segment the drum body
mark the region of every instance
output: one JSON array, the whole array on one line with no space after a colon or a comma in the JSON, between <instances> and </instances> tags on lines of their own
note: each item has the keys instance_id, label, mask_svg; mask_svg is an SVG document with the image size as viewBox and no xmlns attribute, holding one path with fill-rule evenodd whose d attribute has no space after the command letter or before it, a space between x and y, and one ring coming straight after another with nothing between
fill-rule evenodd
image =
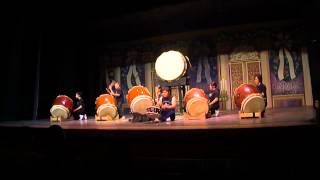
<instances>
[{"instance_id":1,"label":"drum body","mask_svg":"<svg viewBox=\"0 0 320 180\"><path fill-rule=\"evenodd\" d=\"M155 65L155 69L157 74L162 80L171 81L178 79L185 75L186 72L188 67L187 61L186 59L180 52L176 51L170 51L166 52L163 52L157 59Z\"/></svg>"},{"instance_id":2,"label":"drum body","mask_svg":"<svg viewBox=\"0 0 320 180\"><path fill-rule=\"evenodd\" d=\"M209 108L208 105L208 98L204 91L201 89L197 88L193 88L186 92L184 99L185 106L186 108L186 112L191 116L197 116L208 113Z\"/></svg>"},{"instance_id":3,"label":"drum body","mask_svg":"<svg viewBox=\"0 0 320 180\"><path fill-rule=\"evenodd\" d=\"M109 116L113 119L118 115L117 110L115 98L111 95L107 94L103 94L98 97L97 97L95 102L96 106L96 114L101 117L108 116Z\"/></svg>"},{"instance_id":4,"label":"drum body","mask_svg":"<svg viewBox=\"0 0 320 180\"><path fill-rule=\"evenodd\" d=\"M66 119L70 117L73 107L73 100L67 96L65 95L60 95L56 97L50 110L51 115L54 117L60 117L64 119Z\"/></svg>"},{"instance_id":5,"label":"drum body","mask_svg":"<svg viewBox=\"0 0 320 180\"><path fill-rule=\"evenodd\" d=\"M247 113L256 112L262 112L265 108L265 100L260 96L262 95L258 94L254 93L255 94L251 94L242 101L241 106L241 112Z\"/></svg>"},{"instance_id":6,"label":"drum body","mask_svg":"<svg viewBox=\"0 0 320 180\"><path fill-rule=\"evenodd\" d=\"M234 96L234 101L236 105L241 111L242 112L261 112L264 110L265 106L265 102L258 92L257 88L253 85L249 84L242 84L237 88L235 89Z\"/></svg>"},{"instance_id":7,"label":"drum body","mask_svg":"<svg viewBox=\"0 0 320 180\"><path fill-rule=\"evenodd\" d=\"M132 113L137 113L144 114L147 112L147 108L153 105L153 103L151 95L148 89L142 86L133 86L128 92L127 101L128 99L128 104L130 108Z\"/></svg>"}]
</instances>

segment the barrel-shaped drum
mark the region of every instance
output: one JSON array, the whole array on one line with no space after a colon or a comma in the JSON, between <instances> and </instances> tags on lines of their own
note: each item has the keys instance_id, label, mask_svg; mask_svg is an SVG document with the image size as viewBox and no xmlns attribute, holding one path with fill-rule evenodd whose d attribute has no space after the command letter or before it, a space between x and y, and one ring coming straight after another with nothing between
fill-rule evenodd
<instances>
[{"instance_id":1,"label":"barrel-shaped drum","mask_svg":"<svg viewBox=\"0 0 320 180\"><path fill-rule=\"evenodd\" d=\"M158 76L162 79L167 81L171 81L176 80L184 76L187 70L188 66L186 57L181 54L180 52L170 50L172 51L164 52L157 58L155 65L155 69Z\"/></svg>"},{"instance_id":2,"label":"barrel-shaped drum","mask_svg":"<svg viewBox=\"0 0 320 180\"><path fill-rule=\"evenodd\" d=\"M71 114L73 107L73 100L67 96L65 95L59 95L54 99L53 104L50 110L51 115L54 117L59 117L65 119L69 118Z\"/></svg>"},{"instance_id":3,"label":"barrel-shaped drum","mask_svg":"<svg viewBox=\"0 0 320 180\"><path fill-rule=\"evenodd\" d=\"M240 86L235 89L234 96L234 101L236 105L241 111L242 112L249 112L247 113L256 112L261 112L264 110L265 106L265 102L264 100L258 92L257 88L254 85L250 84L241 84Z\"/></svg>"},{"instance_id":4,"label":"barrel-shaped drum","mask_svg":"<svg viewBox=\"0 0 320 180\"><path fill-rule=\"evenodd\" d=\"M188 91L187 91L185 95L184 100L186 111L190 116L198 116L207 113L209 109L208 104L208 98L204 91L201 89L197 88L193 88Z\"/></svg>"},{"instance_id":5,"label":"barrel-shaped drum","mask_svg":"<svg viewBox=\"0 0 320 180\"><path fill-rule=\"evenodd\" d=\"M117 110L115 98L112 95L108 94L103 94L98 97L97 97L95 102L96 106L96 114L101 117L109 116L113 119L118 115Z\"/></svg>"},{"instance_id":6,"label":"barrel-shaped drum","mask_svg":"<svg viewBox=\"0 0 320 180\"><path fill-rule=\"evenodd\" d=\"M153 103L151 95L148 89L142 86L133 86L128 92L127 101L128 99L128 104L130 108L132 113L135 113L146 114L147 110L147 108L153 105Z\"/></svg>"}]
</instances>

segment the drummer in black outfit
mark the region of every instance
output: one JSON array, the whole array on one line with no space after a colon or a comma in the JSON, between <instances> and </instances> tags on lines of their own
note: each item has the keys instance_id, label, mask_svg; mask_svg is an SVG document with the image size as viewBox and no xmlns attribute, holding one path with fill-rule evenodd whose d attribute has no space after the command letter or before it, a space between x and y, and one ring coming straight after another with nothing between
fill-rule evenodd
<instances>
[{"instance_id":1,"label":"drummer in black outfit","mask_svg":"<svg viewBox=\"0 0 320 180\"><path fill-rule=\"evenodd\" d=\"M85 105L81 95L83 94L80 92L76 92L75 98L76 96L76 102L75 107L73 111L73 115L75 120L87 120L87 116L85 110Z\"/></svg>"},{"instance_id":2,"label":"drummer in black outfit","mask_svg":"<svg viewBox=\"0 0 320 180\"><path fill-rule=\"evenodd\" d=\"M114 88L113 91L111 87L111 95L115 97L117 104L117 108L119 116L119 118L124 119L123 113L122 110L123 96L123 92L122 90L119 82L115 82L114 84Z\"/></svg>"},{"instance_id":3,"label":"drummer in black outfit","mask_svg":"<svg viewBox=\"0 0 320 180\"><path fill-rule=\"evenodd\" d=\"M209 100L209 109L210 113L209 116L207 115L208 116L206 117L211 117L213 114L216 118L219 114L219 103L220 91L217 87L217 83L215 82L210 82L208 86L209 90L208 94Z\"/></svg>"},{"instance_id":4,"label":"drummer in black outfit","mask_svg":"<svg viewBox=\"0 0 320 180\"><path fill-rule=\"evenodd\" d=\"M254 81L256 85L258 91L262 98L263 97L265 101L265 108L267 105L267 100L266 87L262 82L262 75L260 74L255 74L254 79ZM265 111L265 109L261 112L261 116L264 117Z\"/></svg>"}]
</instances>

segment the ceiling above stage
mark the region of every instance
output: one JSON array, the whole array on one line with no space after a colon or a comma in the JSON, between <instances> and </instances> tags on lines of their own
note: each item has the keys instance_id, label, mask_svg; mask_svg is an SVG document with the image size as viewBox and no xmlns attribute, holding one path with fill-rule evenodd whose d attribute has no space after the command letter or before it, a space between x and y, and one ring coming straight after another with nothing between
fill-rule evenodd
<instances>
[{"instance_id":1,"label":"ceiling above stage","mask_svg":"<svg viewBox=\"0 0 320 180\"><path fill-rule=\"evenodd\" d=\"M315 0L307 1L309 0L285 1L271 0L267 1L263 0L199 0L195 1L189 0L165 0L149 1L138 1L127 4L120 1L111 4L107 10L102 10L97 12L97 18L92 17L94 24L89 29L99 35L101 43L106 42L131 40L167 34L218 27L251 23L259 23L267 21L279 21L289 19L304 18L308 19L312 18L316 10L319 6L319 2Z\"/></svg>"},{"instance_id":2,"label":"ceiling above stage","mask_svg":"<svg viewBox=\"0 0 320 180\"><path fill-rule=\"evenodd\" d=\"M182 32L234 25L290 19L303 18L308 19L312 22L316 20L315 16L320 8L320 2L316 0L286 0L282 1L276 0L178 0L135 0L131 1L123 0L114 0L110 1L106 1L102 4L95 4L91 2L75 3L71 4L66 2L43 5L39 4L30 5L29 3L19 8L14 3L9 9L6 18L14 17L18 15L21 18L35 20L39 24L44 24L50 30L65 30L78 31L97 38L97 43L103 43L113 41L123 41L174 33L178 32Z\"/></svg>"}]
</instances>

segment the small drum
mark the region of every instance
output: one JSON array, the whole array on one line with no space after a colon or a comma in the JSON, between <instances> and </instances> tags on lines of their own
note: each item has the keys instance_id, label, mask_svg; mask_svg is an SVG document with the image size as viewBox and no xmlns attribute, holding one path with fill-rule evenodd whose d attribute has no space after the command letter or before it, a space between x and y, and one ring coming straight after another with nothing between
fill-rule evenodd
<instances>
[{"instance_id":1,"label":"small drum","mask_svg":"<svg viewBox=\"0 0 320 180\"><path fill-rule=\"evenodd\" d=\"M52 106L50 110L51 115L54 117L60 117L64 119L66 119L70 117L73 107L73 100L67 96L65 95L58 95L55 99Z\"/></svg>"},{"instance_id":2,"label":"small drum","mask_svg":"<svg viewBox=\"0 0 320 180\"><path fill-rule=\"evenodd\" d=\"M142 86L133 86L128 92L127 101L128 99L128 104L130 108L132 113L135 113L146 114L147 110L147 108L153 105L153 103L151 95L148 89Z\"/></svg>"},{"instance_id":3,"label":"small drum","mask_svg":"<svg viewBox=\"0 0 320 180\"><path fill-rule=\"evenodd\" d=\"M250 113L255 112L262 112L265 108L265 102L258 92L257 88L253 85L249 84L241 84L240 86L235 89L234 96L234 101L236 105L241 111L242 112L246 112Z\"/></svg>"},{"instance_id":4,"label":"small drum","mask_svg":"<svg viewBox=\"0 0 320 180\"><path fill-rule=\"evenodd\" d=\"M159 118L161 111L161 109L159 107L155 106L151 106L147 108L147 110L146 114L149 118L156 119L154 118Z\"/></svg>"},{"instance_id":5,"label":"small drum","mask_svg":"<svg viewBox=\"0 0 320 180\"><path fill-rule=\"evenodd\" d=\"M186 112L191 116L199 116L199 115L208 113L209 108L208 105L208 98L207 96L202 89L197 88L193 88L186 92L184 99L185 106L186 108Z\"/></svg>"},{"instance_id":6,"label":"small drum","mask_svg":"<svg viewBox=\"0 0 320 180\"><path fill-rule=\"evenodd\" d=\"M98 97L97 97L95 102L96 106L96 112L98 116L102 117L106 116L110 116L113 119L118 115L117 110L115 98L111 95L107 94L103 94Z\"/></svg>"},{"instance_id":7,"label":"small drum","mask_svg":"<svg viewBox=\"0 0 320 180\"><path fill-rule=\"evenodd\" d=\"M170 50L172 51L164 52L157 58L155 65L155 69L158 76L162 79L168 81L172 81L180 78L185 75L186 72L188 67L187 60L180 52Z\"/></svg>"}]
</instances>

